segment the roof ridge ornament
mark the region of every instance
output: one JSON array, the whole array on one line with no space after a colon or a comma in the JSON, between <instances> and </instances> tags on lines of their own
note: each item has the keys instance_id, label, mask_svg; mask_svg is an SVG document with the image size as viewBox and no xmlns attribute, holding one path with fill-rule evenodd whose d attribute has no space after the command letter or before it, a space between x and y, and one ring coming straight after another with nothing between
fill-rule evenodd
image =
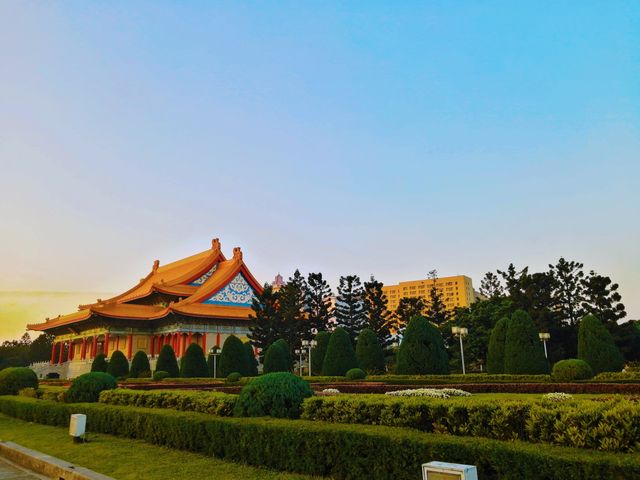
<instances>
[{"instance_id":1,"label":"roof ridge ornament","mask_svg":"<svg viewBox=\"0 0 640 480\"><path fill-rule=\"evenodd\" d=\"M159 262L160 263L158 259L155 259L153 265L152 270L154 273L158 270L159 266Z\"/></svg>"},{"instance_id":2,"label":"roof ridge ornament","mask_svg":"<svg viewBox=\"0 0 640 480\"><path fill-rule=\"evenodd\" d=\"M243 255L240 247L234 247L233 252L233 259L237 261L242 261L243 257Z\"/></svg>"},{"instance_id":3,"label":"roof ridge ornament","mask_svg":"<svg viewBox=\"0 0 640 480\"><path fill-rule=\"evenodd\" d=\"M217 250L219 251L221 248L221 244L219 238L215 237L217 238L212 239L212 250L216 251Z\"/></svg>"}]
</instances>

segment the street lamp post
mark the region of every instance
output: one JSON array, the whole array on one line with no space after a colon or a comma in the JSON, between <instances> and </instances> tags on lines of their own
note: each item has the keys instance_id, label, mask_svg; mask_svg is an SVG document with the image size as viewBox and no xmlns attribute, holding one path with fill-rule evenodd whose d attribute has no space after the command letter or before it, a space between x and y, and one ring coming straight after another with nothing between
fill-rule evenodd
<instances>
[{"instance_id":1,"label":"street lamp post","mask_svg":"<svg viewBox=\"0 0 640 480\"><path fill-rule=\"evenodd\" d=\"M316 347L317 345L317 341L315 340L302 340L301 344L302 344L303 349L307 351L304 353L308 355L308 368L309 376L312 376L311 364L312 354L312 348ZM301 377L302 375L302 370L301 372Z\"/></svg>"},{"instance_id":2,"label":"street lamp post","mask_svg":"<svg viewBox=\"0 0 640 480\"><path fill-rule=\"evenodd\" d=\"M298 356L299 360L299 374L302 378L303 372L303 354L304 350L300 348L296 349L295 350L295 354Z\"/></svg>"},{"instance_id":3,"label":"street lamp post","mask_svg":"<svg viewBox=\"0 0 640 480\"><path fill-rule=\"evenodd\" d=\"M217 378L217 357L220 353L220 348L217 346L213 346L209 351L210 356L213 356L213 378Z\"/></svg>"},{"instance_id":4,"label":"street lamp post","mask_svg":"<svg viewBox=\"0 0 640 480\"><path fill-rule=\"evenodd\" d=\"M540 332L539 335L539 340L543 342L544 348L545 358L549 359L548 358L547 347L547 341L549 341L551 337L550 333L546 332Z\"/></svg>"},{"instance_id":5,"label":"street lamp post","mask_svg":"<svg viewBox=\"0 0 640 480\"><path fill-rule=\"evenodd\" d=\"M468 329L465 327L458 327L454 326L452 329L452 333L459 338L461 353L461 358L463 375L466 375L466 372L464 356L463 341L463 337L468 334Z\"/></svg>"}]
</instances>

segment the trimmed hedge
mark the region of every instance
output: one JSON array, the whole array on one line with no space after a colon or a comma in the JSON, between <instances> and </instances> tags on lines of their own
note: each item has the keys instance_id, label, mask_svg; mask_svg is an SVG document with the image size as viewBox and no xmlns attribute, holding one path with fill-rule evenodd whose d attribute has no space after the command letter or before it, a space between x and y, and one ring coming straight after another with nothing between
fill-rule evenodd
<instances>
[{"instance_id":1,"label":"trimmed hedge","mask_svg":"<svg viewBox=\"0 0 640 480\"><path fill-rule=\"evenodd\" d=\"M299 377L287 372L275 372L255 378L243 388L239 396L234 409L234 415L244 417L269 416L281 418L299 418L302 408L303 399L314 395L308 383Z\"/></svg>"},{"instance_id":2,"label":"trimmed hedge","mask_svg":"<svg viewBox=\"0 0 640 480\"><path fill-rule=\"evenodd\" d=\"M38 378L34 371L26 367L9 367L0 371L0 395L17 395L20 390L26 388L38 389Z\"/></svg>"},{"instance_id":3,"label":"trimmed hedge","mask_svg":"<svg viewBox=\"0 0 640 480\"><path fill-rule=\"evenodd\" d=\"M100 402L106 404L137 407L173 409L184 411L190 411L211 414L219 416L231 416L238 396L217 392L197 392L174 390L160 390L148 391L121 389L103 391L100 395Z\"/></svg>"},{"instance_id":4,"label":"trimmed hedge","mask_svg":"<svg viewBox=\"0 0 640 480\"><path fill-rule=\"evenodd\" d=\"M532 442L553 443L566 446L620 452L632 451L640 441L640 410L636 402L620 399L601 401L585 400L554 404L541 400L536 402L522 401L476 400L472 398L450 398L445 400L421 397L398 397L363 395L351 396L317 396L304 401L302 419L318 421L409 427L428 432L443 433L508 440L515 439Z\"/></svg>"},{"instance_id":5,"label":"trimmed hedge","mask_svg":"<svg viewBox=\"0 0 640 480\"><path fill-rule=\"evenodd\" d=\"M201 414L95 404L67 405L20 397L0 397L0 412L24 420L67 428L71 413L86 413L88 431L139 439L150 443L268 468L343 479L367 478L413 480L420 475L422 462L435 458L450 462L477 465L480 479L487 480L508 479L531 480L573 480L587 478L610 478L640 480L640 461L637 455L615 454L542 445L532 445L516 441L502 441L431 434L403 429L375 426L326 424L321 422L257 418L222 418Z\"/></svg>"},{"instance_id":6,"label":"trimmed hedge","mask_svg":"<svg viewBox=\"0 0 640 480\"><path fill-rule=\"evenodd\" d=\"M350 380L360 380L365 379L367 375L365 371L359 368L354 368L349 370L346 374L346 378Z\"/></svg>"}]
</instances>

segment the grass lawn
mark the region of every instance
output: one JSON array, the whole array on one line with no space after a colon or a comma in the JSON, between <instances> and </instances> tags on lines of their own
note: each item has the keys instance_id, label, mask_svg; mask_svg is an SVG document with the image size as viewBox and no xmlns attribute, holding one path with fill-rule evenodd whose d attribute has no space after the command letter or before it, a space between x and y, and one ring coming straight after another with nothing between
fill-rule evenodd
<instances>
[{"instance_id":1,"label":"grass lawn","mask_svg":"<svg viewBox=\"0 0 640 480\"><path fill-rule=\"evenodd\" d=\"M197 454L151 445L140 441L121 438L103 434L90 434L88 444L73 444L66 429L30 423L19 420L0 414L0 439L14 442L26 447L48 454L121 480L136 480L142 478L146 480L187 479L191 480L215 478L220 479L271 479L296 480L320 478L296 474L288 474L224 461Z\"/></svg>"}]
</instances>

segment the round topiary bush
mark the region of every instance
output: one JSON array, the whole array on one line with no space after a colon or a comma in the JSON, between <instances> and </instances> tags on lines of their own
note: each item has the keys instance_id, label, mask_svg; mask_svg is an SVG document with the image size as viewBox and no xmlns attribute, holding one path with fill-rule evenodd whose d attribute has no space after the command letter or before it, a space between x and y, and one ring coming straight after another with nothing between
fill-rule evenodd
<instances>
[{"instance_id":1,"label":"round topiary bush","mask_svg":"<svg viewBox=\"0 0 640 480\"><path fill-rule=\"evenodd\" d=\"M229 383L235 383L239 381L242 377L241 373L237 372L232 372L227 376L226 381Z\"/></svg>"},{"instance_id":2,"label":"round topiary bush","mask_svg":"<svg viewBox=\"0 0 640 480\"><path fill-rule=\"evenodd\" d=\"M92 363L91 370L91 372L106 372L108 367L108 364L107 359L105 355L101 353L101 354L96 355Z\"/></svg>"},{"instance_id":3,"label":"round topiary bush","mask_svg":"<svg viewBox=\"0 0 640 480\"><path fill-rule=\"evenodd\" d=\"M37 376L33 370L25 367L9 367L0 371L0 395L17 395L19 391L24 388L38 388L38 381Z\"/></svg>"},{"instance_id":4,"label":"round topiary bush","mask_svg":"<svg viewBox=\"0 0 640 480\"><path fill-rule=\"evenodd\" d=\"M104 390L108 390L115 389L117 385L116 380L112 375L102 372L92 372L81 375L75 379L67 392L67 401L71 403L82 402L97 402L99 399L99 394Z\"/></svg>"},{"instance_id":5,"label":"round topiary bush","mask_svg":"<svg viewBox=\"0 0 640 480\"><path fill-rule=\"evenodd\" d=\"M554 366L552 372L552 377L554 381L563 382L569 382L579 380L586 380L592 378L594 375L591 366L585 361L578 359L568 359L557 362Z\"/></svg>"},{"instance_id":6,"label":"round topiary bush","mask_svg":"<svg viewBox=\"0 0 640 480\"><path fill-rule=\"evenodd\" d=\"M314 395L308 383L299 377L287 372L277 372L263 375L254 379L243 388L236 402L233 415L241 417L271 416L281 418L299 418L302 408L303 399Z\"/></svg>"},{"instance_id":7,"label":"round topiary bush","mask_svg":"<svg viewBox=\"0 0 640 480\"><path fill-rule=\"evenodd\" d=\"M359 368L354 368L347 371L346 375L347 379L352 380L356 380L365 379L366 375L365 371Z\"/></svg>"},{"instance_id":8,"label":"round topiary bush","mask_svg":"<svg viewBox=\"0 0 640 480\"><path fill-rule=\"evenodd\" d=\"M132 360L129 375L130 378L146 378L142 375L150 376L151 369L148 357L146 353L142 351L137 351Z\"/></svg>"},{"instance_id":9,"label":"round topiary bush","mask_svg":"<svg viewBox=\"0 0 640 480\"><path fill-rule=\"evenodd\" d=\"M164 379L169 377L169 373L165 371L161 370L157 370L153 375L153 380L158 381L160 381Z\"/></svg>"},{"instance_id":10,"label":"round topiary bush","mask_svg":"<svg viewBox=\"0 0 640 480\"><path fill-rule=\"evenodd\" d=\"M129 374L129 363L127 359L121 351L117 350L113 352L108 365L106 374L107 373L116 378L126 378Z\"/></svg>"}]
</instances>

